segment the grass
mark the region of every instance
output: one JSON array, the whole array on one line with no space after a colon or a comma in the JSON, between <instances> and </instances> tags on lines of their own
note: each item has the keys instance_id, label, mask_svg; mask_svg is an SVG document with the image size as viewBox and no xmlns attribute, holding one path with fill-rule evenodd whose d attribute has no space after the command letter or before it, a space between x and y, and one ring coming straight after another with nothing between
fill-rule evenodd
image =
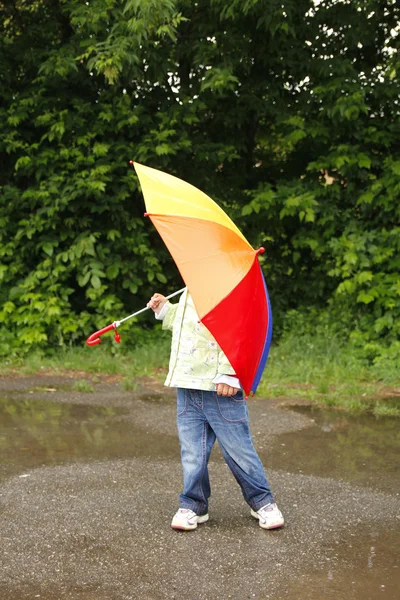
<instances>
[{"instance_id":1,"label":"grass","mask_svg":"<svg viewBox=\"0 0 400 600\"><path fill-rule=\"evenodd\" d=\"M377 403L373 408L373 414L376 416L384 416L399 417L400 415L400 401L398 407L394 406L388 406L387 404L383 403Z\"/></svg>"},{"instance_id":2,"label":"grass","mask_svg":"<svg viewBox=\"0 0 400 600\"><path fill-rule=\"evenodd\" d=\"M346 411L357 414L368 412L378 416L400 416L400 365L387 360L381 369L366 364L350 347L343 344L333 335L298 336L294 334L288 334L277 344L272 347L266 368L257 392L257 396L273 399L280 399L295 403L299 401ZM92 384L102 375L114 375L121 379L123 388L134 391L138 389L137 377L146 375L158 378L160 382L164 380L168 365L170 340L161 338L156 344L153 339L149 344L132 349L107 343L91 348L83 346L57 352L52 356L33 354L22 359L18 358L7 359L0 367L0 374L14 373L32 374L47 370L58 374L74 371L76 379L74 389L87 392L93 391L91 384L84 380L83 374L90 374Z\"/></svg>"},{"instance_id":3,"label":"grass","mask_svg":"<svg viewBox=\"0 0 400 600\"><path fill-rule=\"evenodd\" d=\"M16 357L5 360L0 366L0 374L8 374L17 372L24 375L28 375L38 373L44 370L51 370L55 375L68 371L95 375L91 378L93 382L98 375L117 375L128 379L140 375L153 375L159 369L167 366L169 354L169 343L163 339L159 344L153 344L128 350L121 346L111 345L107 343L91 348L84 346L61 350L50 356L35 353L22 358Z\"/></svg>"},{"instance_id":4,"label":"grass","mask_svg":"<svg viewBox=\"0 0 400 600\"><path fill-rule=\"evenodd\" d=\"M73 390L80 392L87 392L91 393L94 392L94 388L92 386L88 381L84 380L77 380L79 381L75 381L72 387Z\"/></svg>"},{"instance_id":5,"label":"grass","mask_svg":"<svg viewBox=\"0 0 400 600\"><path fill-rule=\"evenodd\" d=\"M258 395L270 398L279 398L295 401L309 402L316 405L326 406L357 414L371 412L377 416L400 416L400 365L395 361L387 361L381 370L369 365L348 345L344 344L334 335L324 336L319 335L299 337L293 333L285 336L271 351L268 363L258 389Z\"/></svg>"}]
</instances>

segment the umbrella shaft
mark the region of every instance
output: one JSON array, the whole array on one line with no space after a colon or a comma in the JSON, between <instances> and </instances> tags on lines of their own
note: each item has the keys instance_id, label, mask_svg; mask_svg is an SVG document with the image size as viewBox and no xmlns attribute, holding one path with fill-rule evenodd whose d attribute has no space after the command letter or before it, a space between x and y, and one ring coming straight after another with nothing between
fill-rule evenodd
<instances>
[{"instance_id":1,"label":"umbrella shaft","mask_svg":"<svg viewBox=\"0 0 400 600\"><path fill-rule=\"evenodd\" d=\"M130 315L119 321L117 322L120 324L135 316L136 316L146 311L147 310L149 310L149 307L146 307ZM184 288L181 289L173 293L166 297L167 300L181 293L186 289Z\"/></svg>"}]
</instances>

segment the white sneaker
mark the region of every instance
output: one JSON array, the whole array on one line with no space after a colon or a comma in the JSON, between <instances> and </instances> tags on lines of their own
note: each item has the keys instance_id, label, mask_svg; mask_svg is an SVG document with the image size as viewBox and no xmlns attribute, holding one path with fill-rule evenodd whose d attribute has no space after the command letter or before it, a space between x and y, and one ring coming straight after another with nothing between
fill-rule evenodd
<instances>
[{"instance_id":1,"label":"white sneaker","mask_svg":"<svg viewBox=\"0 0 400 600\"><path fill-rule=\"evenodd\" d=\"M198 515L190 509L180 508L174 516L171 525L172 529L183 530L192 530L197 528L197 525L206 522L209 518L209 514L202 515Z\"/></svg>"},{"instance_id":2,"label":"white sneaker","mask_svg":"<svg viewBox=\"0 0 400 600\"><path fill-rule=\"evenodd\" d=\"M284 525L284 519L282 514L275 503L270 503L256 511L251 510L251 515L259 520L259 524L261 528L268 529L273 529L281 527Z\"/></svg>"}]
</instances>

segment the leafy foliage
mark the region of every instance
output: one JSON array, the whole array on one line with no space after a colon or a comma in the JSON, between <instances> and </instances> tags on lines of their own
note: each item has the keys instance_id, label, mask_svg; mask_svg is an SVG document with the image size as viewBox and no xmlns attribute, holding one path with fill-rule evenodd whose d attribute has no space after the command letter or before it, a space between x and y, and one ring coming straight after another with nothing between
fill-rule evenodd
<instances>
[{"instance_id":1,"label":"leafy foliage","mask_svg":"<svg viewBox=\"0 0 400 600\"><path fill-rule=\"evenodd\" d=\"M17 0L0 6L0 150L3 169L0 174L0 319L3 323L0 351L63 346L82 340L91 331L142 306L155 287L173 289L182 283L159 237L143 215L143 203L137 182L127 162L131 159L177 174L210 194L232 217L254 245L265 245L264 266L278 328L290 310L330 309L332 319L340 318L370 358L379 355L381 345L398 339L400 317L399 226L400 158L398 25L400 10L394 1L231 0L93 0L84 3L79 0Z\"/></svg>"}]
</instances>

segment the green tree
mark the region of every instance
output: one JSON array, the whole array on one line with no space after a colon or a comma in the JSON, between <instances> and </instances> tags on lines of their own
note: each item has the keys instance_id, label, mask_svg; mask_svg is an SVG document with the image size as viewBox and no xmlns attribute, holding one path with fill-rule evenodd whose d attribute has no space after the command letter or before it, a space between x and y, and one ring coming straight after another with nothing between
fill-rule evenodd
<instances>
[{"instance_id":1,"label":"green tree","mask_svg":"<svg viewBox=\"0 0 400 600\"><path fill-rule=\"evenodd\" d=\"M399 325L399 196L398 35L399 9L394 1L226 0L113 0L18 0L0 5L0 152L2 157L0 216L0 319L5 323L1 338L3 353L20 343L23 347L60 345L83 339L92 329L142 305L156 285L180 286L179 277L160 239L143 215L143 202L128 161L132 159L174 173L206 191L228 211L253 244L266 246L264 266L278 324L288 310L327 307L345 316L361 342L396 339Z\"/></svg>"},{"instance_id":2,"label":"green tree","mask_svg":"<svg viewBox=\"0 0 400 600\"><path fill-rule=\"evenodd\" d=\"M256 149L260 172L259 186L249 190L250 201L243 209L243 215L254 215L254 222L267 221L268 249L273 264L271 278L272 287L283 289L281 299L283 310L330 305L334 315L348 325L353 337L374 352L374 340L396 341L399 335L400 295L400 225L399 80L399 7L393 2L343 2L329 0L315 4L306 15L308 57L305 74L303 69L296 70L294 61L285 85L292 98L289 114L283 110L275 123L264 123L277 134L271 138L265 133L267 155L261 144Z\"/></svg>"},{"instance_id":3,"label":"green tree","mask_svg":"<svg viewBox=\"0 0 400 600\"><path fill-rule=\"evenodd\" d=\"M1 319L6 325L2 343L5 351L18 333L17 343L25 346L62 344L79 339L92 328L117 317L123 307L130 308L139 289L155 279L166 282L157 252L158 245L149 241L150 229L143 217L143 201L134 195L138 185L127 163L133 156L145 158L146 140L137 148L143 137L150 139L150 130L156 125L157 113L143 107L143 89L148 85L143 56L174 37L174 27L180 21L172 2L119 2L103 0L88 3L59 1L22 1L2 5L1 65L1 149L3 169L1 175L0 241ZM130 83L129 90L124 86L123 68Z\"/></svg>"}]
</instances>

